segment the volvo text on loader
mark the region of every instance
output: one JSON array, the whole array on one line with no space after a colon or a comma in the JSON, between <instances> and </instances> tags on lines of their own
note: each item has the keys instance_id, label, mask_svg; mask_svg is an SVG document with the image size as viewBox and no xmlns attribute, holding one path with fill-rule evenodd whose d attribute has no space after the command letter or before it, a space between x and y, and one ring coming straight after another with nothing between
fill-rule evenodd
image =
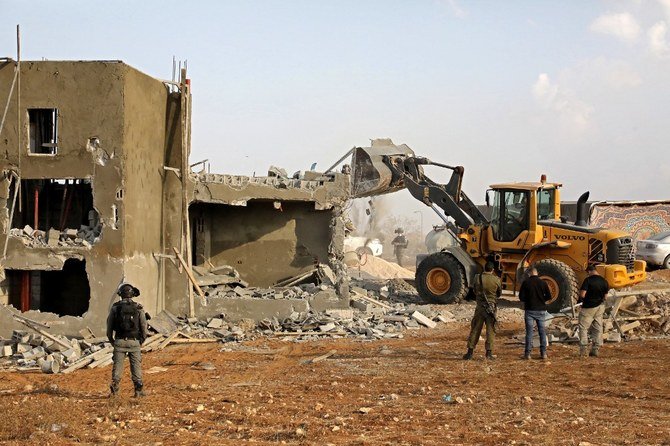
<instances>
[{"instance_id":1,"label":"volvo text on loader","mask_svg":"<svg viewBox=\"0 0 670 446\"><path fill-rule=\"evenodd\" d=\"M354 197L376 196L405 188L418 200L435 210L460 243L436 253L421 256L417 259L416 286L421 297L436 303L450 303L463 299L472 287L474 276L479 272L486 261L493 261L506 290L518 290L528 266L534 265L551 290L552 298L548 306L550 312L556 312L572 303L577 296L578 285L586 276L586 267L592 263L614 289L638 283L646 279L645 261L635 260L632 237L622 231L589 227L584 220L588 192L582 195L578 201L576 222L570 224L560 217L560 184L547 182L544 174L539 182L527 182L494 184L486 194L487 204L492 207L490 219L486 217L461 189L464 168L460 166L449 166L416 156L405 144L397 146L387 139L373 140L371 147L353 149L352 164L352 193ZM452 170L448 184L437 184L424 174L423 166L430 165Z\"/></svg>"}]
</instances>

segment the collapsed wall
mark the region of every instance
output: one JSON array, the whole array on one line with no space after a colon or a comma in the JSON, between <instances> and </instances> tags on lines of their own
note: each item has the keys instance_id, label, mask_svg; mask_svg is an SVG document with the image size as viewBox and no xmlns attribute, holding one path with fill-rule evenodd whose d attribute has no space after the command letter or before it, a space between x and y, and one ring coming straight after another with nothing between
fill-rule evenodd
<instances>
[{"instance_id":1,"label":"collapsed wall","mask_svg":"<svg viewBox=\"0 0 670 446\"><path fill-rule=\"evenodd\" d=\"M304 312L310 309L310 302L318 307L348 307L348 278L342 262L343 256L344 222L342 216L342 207L349 196L349 176L337 173L325 174L310 171L291 179L276 168L267 177L252 177L204 173L193 174L192 197L189 213L191 221L193 268L198 280L206 288L207 299L198 301L197 316L211 316L223 313L230 319L249 318L257 320L269 317L286 316L295 311ZM320 283L319 271L331 271L328 288L319 293L312 293L307 301L298 293L274 292L288 284ZM165 307L175 314L184 314L186 301L174 292ZM221 277L220 270L233 271L238 280L217 282L212 276ZM247 292L232 293L232 286L222 292L215 285L231 285L254 289Z\"/></svg>"},{"instance_id":2,"label":"collapsed wall","mask_svg":"<svg viewBox=\"0 0 670 446\"><path fill-rule=\"evenodd\" d=\"M0 246L3 255L0 264L0 337L11 336L12 330L24 328L13 317L18 314L48 325L52 333L77 336L81 330L92 330L97 336L104 335L108 310L118 298L114 292L121 281L130 281L142 291L138 300L153 316L167 309L179 315L188 315L190 279L173 253L177 248L202 283L212 303L198 300L197 313L256 318L348 304L347 274L341 263L344 234L342 208L349 195L349 176L311 172L291 177L275 167L266 178L182 172L189 150L190 108L181 93L119 61L40 61L20 63L21 91L9 96L7 117L0 135ZM246 298L236 301L216 292L212 270L230 266L247 286ZM279 285L301 286L310 283L328 288L303 290L285 290L281 302L269 298L268 288ZM13 61L0 62L0 89L11 86L18 65Z\"/></svg>"}]
</instances>

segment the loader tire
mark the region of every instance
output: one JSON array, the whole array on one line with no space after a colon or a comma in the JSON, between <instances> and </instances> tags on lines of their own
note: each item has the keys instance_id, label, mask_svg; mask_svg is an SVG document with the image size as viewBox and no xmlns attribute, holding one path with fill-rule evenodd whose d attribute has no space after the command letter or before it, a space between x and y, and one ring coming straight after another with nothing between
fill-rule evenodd
<instances>
[{"instance_id":1,"label":"loader tire","mask_svg":"<svg viewBox=\"0 0 670 446\"><path fill-rule=\"evenodd\" d=\"M550 313L557 313L563 308L573 305L577 301L578 287L577 279L574 271L566 263L553 259L544 259L534 263L533 266L537 269L539 277L545 281L549 287L552 298L547 304L547 311Z\"/></svg>"},{"instance_id":2,"label":"loader tire","mask_svg":"<svg viewBox=\"0 0 670 446\"><path fill-rule=\"evenodd\" d=\"M459 302L465 297L467 290L464 268L461 265L452 255L445 253L434 253L425 258L417 267L415 278L416 287L420 297L432 303L441 304L447 304Z\"/></svg>"}]
</instances>

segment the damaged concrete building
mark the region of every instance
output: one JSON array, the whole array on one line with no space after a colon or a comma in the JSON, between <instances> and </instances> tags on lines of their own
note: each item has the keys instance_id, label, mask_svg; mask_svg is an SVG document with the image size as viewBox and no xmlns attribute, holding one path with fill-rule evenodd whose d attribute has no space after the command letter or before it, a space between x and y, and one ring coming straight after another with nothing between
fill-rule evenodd
<instances>
[{"instance_id":1,"label":"damaged concrete building","mask_svg":"<svg viewBox=\"0 0 670 446\"><path fill-rule=\"evenodd\" d=\"M183 71L181 83L157 80L119 61L52 61L16 62L9 59L0 62L0 113L7 109L0 131L0 194L5 205L0 222L2 249L0 296L0 336L7 336L18 326L11 315L20 312L34 321L52 321L51 332L72 335L87 327L103 336L106 317L120 282L129 281L141 289L140 302L154 315L166 309L176 314L202 316L225 313L232 318L248 317L258 319L304 311L311 305L303 299L276 299L267 293L255 300L241 292L238 300L209 292L206 298L189 299L197 274L217 277L222 270L261 290L294 277L309 276L317 265L329 265L334 285L340 285L342 293L314 293L312 306L347 305L346 278L340 264L344 231L340 212L349 192L348 175L307 172L292 179L276 171L269 177L249 177L192 172L187 162L190 151L190 85ZM198 281L213 287L216 282Z\"/></svg>"}]
</instances>

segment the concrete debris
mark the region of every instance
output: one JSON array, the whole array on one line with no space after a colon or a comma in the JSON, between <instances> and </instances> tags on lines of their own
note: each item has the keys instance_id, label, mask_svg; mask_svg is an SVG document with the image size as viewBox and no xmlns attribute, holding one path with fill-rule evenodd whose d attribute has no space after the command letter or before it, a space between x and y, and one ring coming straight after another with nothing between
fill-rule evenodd
<instances>
[{"instance_id":1,"label":"concrete debris","mask_svg":"<svg viewBox=\"0 0 670 446\"><path fill-rule=\"evenodd\" d=\"M102 229L102 224L98 223L94 226L81 225L79 229L68 228L61 231L51 227L48 231L37 230L28 225L23 228L13 228L9 230L10 236L20 238L24 245L30 247L42 247L46 246L51 248L64 247L89 247L99 241Z\"/></svg>"},{"instance_id":2,"label":"concrete debris","mask_svg":"<svg viewBox=\"0 0 670 446\"><path fill-rule=\"evenodd\" d=\"M611 317L616 302L615 297L609 296L607 300L605 317L603 321L604 331L603 337L606 342L620 342L624 340L631 340L644 339L648 337L666 336L670 335L670 293L666 290L650 290L647 294L630 295L622 298L615 316L615 321ZM578 343L578 319L559 316L547 321L547 335L550 342L565 342ZM519 342L523 342L523 335L514 336Z\"/></svg>"},{"instance_id":3,"label":"concrete debris","mask_svg":"<svg viewBox=\"0 0 670 446\"><path fill-rule=\"evenodd\" d=\"M87 340L62 337L55 337L60 343L54 341L42 335L31 334L21 330L14 330L11 339L5 340L0 340L0 368L22 371L40 370L45 373L64 373L72 368L77 369L88 365L100 357L100 352L107 353L111 356L112 347L105 339L97 343L91 343L91 338ZM66 349L60 344L71 345L71 347ZM30 345L40 341L40 345L34 346Z\"/></svg>"},{"instance_id":4,"label":"concrete debris","mask_svg":"<svg viewBox=\"0 0 670 446\"><path fill-rule=\"evenodd\" d=\"M433 321L424 315L417 311L416 311L411 314L412 318L421 324L429 328L434 328L438 325Z\"/></svg>"},{"instance_id":5,"label":"concrete debris","mask_svg":"<svg viewBox=\"0 0 670 446\"><path fill-rule=\"evenodd\" d=\"M269 170L268 171L268 177L288 178L288 175L286 170L285 169L274 166L270 166Z\"/></svg>"}]
</instances>

